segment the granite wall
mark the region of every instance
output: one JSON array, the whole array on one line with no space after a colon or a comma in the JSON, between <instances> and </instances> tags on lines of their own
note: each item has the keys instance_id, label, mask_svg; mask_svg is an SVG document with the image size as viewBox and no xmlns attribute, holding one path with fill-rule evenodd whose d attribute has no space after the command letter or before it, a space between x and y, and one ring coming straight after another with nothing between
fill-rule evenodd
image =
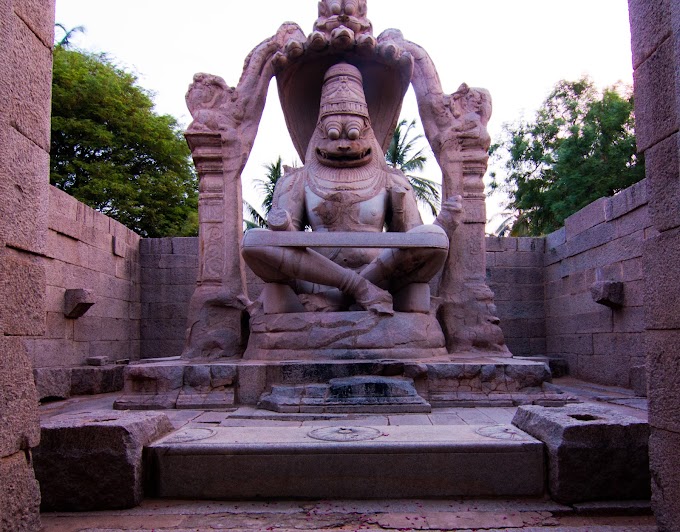
<instances>
[{"instance_id":1,"label":"granite wall","mask_svg":"<svg viewBox=\"0 0 680 532\"><path fill-rule=\"evenodd\" d=\"M511 352L516 356L541 356L546 354L544 294L544 276L543 267L545 244L545 238L486 237L487 280L495 295L495 301L506 342Z\"/></svg>"},{"instance_id":2,"label":"granite wall","mask_svg":"<svg viewBox=\"0 0 680 532\"><path fill-rule=\"evenodd\" d=\"M645 320L647 328L645 346L649 392L650 458L654 510L660 530L680 530L680 470L677 466L680 453L680 200L680 3L676 0L629 0L634 78L637 149L644 154L648 183L650 219L658 232L645 242L643 250L643 267L645 274Z\"/></svg>"},{"instance_id":3,"label":"granite wall","mask_svg":"<svg viewBox=\"0 0 680 532\"><path fill-rule=\"evenodd\" d=\"M545 270L545 314L547 355L567 359L570 375L592 382L628 387L644 379L643 267L642 262L643 242L655 233L649 220L647 205L647 181L643 181L610 198L601 198L566 219L564 227L546 237ZM623 283L624 300L622 305L609 306L595 302L590 288L598 281L610 281Z\"/></svg>"},{"instance_id":4,"label":"granite wall","mask_svg":"<svg viewBox=\"0 0 680 532\"><path fill-rule=\"evenodd\" d=\"M72 394L93 391L112 391L113 384L107 384L103 388L80 381L84 378L93 379L112 379L115 372L122 387L122 368L111 368L74 372L70 368L84 367L88 358L107 357L109 365L128 360L138 359L140 351L141 291L141 270L139 258L140 237L121 224L83 204L64 192L49 185L47 203L49 207L47 236L43 257L46 279L46 327L43 335L26 338L24 343L33 366L39 397L67 397ZM82 316L75 318L66 316L65 302L67 290L87 290L86 300L92 304Z\"/></svg>"},{"instance_id":5,"label":"granite wall","mask_svg":"<svg viewBox=\"0 0 680 532\"><path fill-rule=\"evenodd\" d=\"M22 339L28 336L39 335L45 332L46 286L47 219L52 53L54 14L54 1L0 0L0 480L0 530L31 531L40 529L39 505L40 495L31 462L31 448L38 445L40 437L36 390L33 383L30 360Z\"/></svg>"}]
</instances>

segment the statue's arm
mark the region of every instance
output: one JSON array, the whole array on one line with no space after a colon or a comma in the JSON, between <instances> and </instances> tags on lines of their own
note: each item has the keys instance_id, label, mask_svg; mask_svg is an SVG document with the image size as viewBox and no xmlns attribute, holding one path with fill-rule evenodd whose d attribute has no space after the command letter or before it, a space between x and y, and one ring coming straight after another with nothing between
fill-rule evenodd
<instances>
[{"instance_id":1,"label":"statue's arm","mask_svg":"<svg viewBox=\"0 0 680 532\"><path fill-rule=\"evenodd\" d=\"M414 191L407 179L401 172L392 172L389 178L390 182L388 186L389 194L389 204L388 231L393 232L406 232L418 226L423 225Z\"/></svg>"},{"instance_id":2,"label":"statue's arm","mask_svg":"<svg viewBox=\"0 0 680 532\"><path fill-rule=\"evenodd\" d=\"M277 183L275 188L272 208L268 214L267 221L270 229L276 231L300 231L304 229L305 221L304 184L300 171L293 171L293 173L283 175Z\"/></svg>"}]
</instances>

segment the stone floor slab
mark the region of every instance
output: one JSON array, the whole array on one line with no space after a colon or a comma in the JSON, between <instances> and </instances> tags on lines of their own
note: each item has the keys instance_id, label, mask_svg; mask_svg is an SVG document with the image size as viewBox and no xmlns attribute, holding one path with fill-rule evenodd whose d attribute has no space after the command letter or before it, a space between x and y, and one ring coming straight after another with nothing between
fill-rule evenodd
<instances>
[{"instance_id":1,"label":"stone floor slab","mask_svg":"<svg viewBox=\"0 0 680 532\"><path fill-rule=\"evenodd\" d=\"M308 427L209 427L198 424L189 425L148 447L157 494L163 497L206 499L281 497L308 498L378 498L413 497L540 495L543 491L543 447L539 442L511 426L440 426L406 425L383 427L320 427L312 430Z\"/></svg>"}]
</instances>

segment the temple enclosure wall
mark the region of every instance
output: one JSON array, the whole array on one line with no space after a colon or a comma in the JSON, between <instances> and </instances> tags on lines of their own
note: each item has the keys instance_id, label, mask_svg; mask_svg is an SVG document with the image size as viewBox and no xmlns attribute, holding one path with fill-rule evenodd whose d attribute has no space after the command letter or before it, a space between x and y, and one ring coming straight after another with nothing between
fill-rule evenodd
<instances>
[{"instance_id":1,"label":"temple enclosure wall","mask_svg":"<svg viewBox=\"0 0 680 532\"><path fill-rule=\"evenodd\" d=\"M46 307L46 270L44 256L47 250L47 222L52 54L54 14L54 1L0 0L0 530L32 531L41 529L39 512L40 494L31 463L31 449L38 445L40 438L37 395L32 376L31 363L23 340L27 337L44 334Z\"/></svg>"},{"instance_id":2,"label":"temple enclosure wall","mask_svg":"<svg viewBox=\"0 0 680 532\"><path fill-rule=\"evenodd\" d=\"M637 149L644 154L648 182L650 218L658 233L646 240L643 247L644 290L646 331L645 340L646 362L649 388L650 460L654 510L660 530L677 530L680 522L680 473L676 465L680 450L680 341L680 208L680 2L666 0L629 0L634 78Z\"/></svg>"},{"instance_id":3,"label":"temple enclosure wall","mask_svg":"<svg viewBox=\"0 0 680 532\"><path fill-rule=\"evenodd\" d=\"M121 224L83 204L62 191L49 186L49 206L48 229L43 261L46 275L46 326L44 336L28 338L25 342L31 360L35 369L85 365L87 358L105 356L112 362L123 359L138 359L140 351L141 291L141 270L139 258L140 237ZM88 290L91 306L81 317L66 317L65 296L67 290Z\"/></svg>"}]
</instances>

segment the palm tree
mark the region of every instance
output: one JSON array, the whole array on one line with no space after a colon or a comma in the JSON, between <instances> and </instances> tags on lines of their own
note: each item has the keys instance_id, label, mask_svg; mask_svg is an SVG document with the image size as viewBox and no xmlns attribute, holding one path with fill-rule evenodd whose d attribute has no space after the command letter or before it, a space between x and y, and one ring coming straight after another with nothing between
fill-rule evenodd
<instances>
[{"instance_id":1,"label":"palm tree","mask_svg":"<svg viewBox=\"0 0 680 532\"><path fill-rule=\"evenodd\" d=\"M56 47L61 47L66 49L70 47L71 43L71 39L75 33L85 33L85 28L83 25L74 27L69 30L61 23L55 23L55 27L60 28L64 32L64 36L56 43Z\"/></svg>"},{"instance_id":2,"label":"palm tree","mask_svg":"<svg viewBox=\"0 0 680 532\"><path fill-rule=\"evenodd\" d=\"M385 157L389 165L402 171L409 180L418 201L425 206L429 207L433 215L436 216L440 203L440 185L426 178L413 175L409 172L422 170L427 159L423 153L424 149L422 148L412 155L412 152L416 150L416 142L423 138L422 134L410 137L417 121L413 120L409 123L406 119L401 119L395 130Z\"/></svg>"},{"instance_id":3,"label":"palm tree","mask_svg":"<svg viewBox=\"0 0 680 532\"><path fill-rule=\"evenodd\" d=\"M267 216L272 207L275 187L277 182L282 176L284 172L284 167L280 155L277 160L263 166L266 168L265 179L254 179L255 187L264 195L260 203L265 214L261 214L253 205L244 200L243 203L245 210L250 219L244 219L245 229L247 230L256 227L267 228Z\"/></svg>"}]
</instances>

